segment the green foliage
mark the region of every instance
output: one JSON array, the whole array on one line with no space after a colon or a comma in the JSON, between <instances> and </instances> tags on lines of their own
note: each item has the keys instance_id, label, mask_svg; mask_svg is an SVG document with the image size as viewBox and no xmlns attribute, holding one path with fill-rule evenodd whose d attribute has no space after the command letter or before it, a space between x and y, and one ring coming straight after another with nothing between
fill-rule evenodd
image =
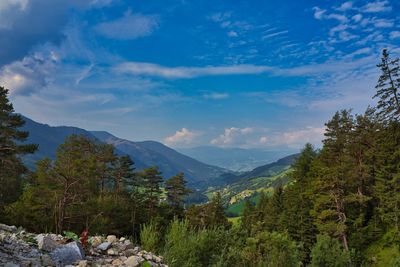
<instances>
[{"instance_id":1,"label":"green foliage","mask_svg":"<svg viewBox=\"0 0 400 267\"><path fill-rule=\"evenodd\" d=\"M63 233L65 238L70 239L76 241L80 240L79 239L79 237L76 233L69 231L64 231Z\"/></svg>"},{"instance_id":2,"label":"green foliage","mask_svg":"<svg viewBox=\"0 0 400 267\"><path fill-rule=\"evenodd\" d=\"M350 260L350 256L349 252L346 252L340 244L338 240L330 237L326 235L319 235L317 238L317 242L313 248L311 252L311 262L310 267L340 267L351 266Z\"/></svg>"},{"instance_id":3,"label":"green foliage","mask_svg":"<svg viewBox=\"0 0 400 267\"><path fill-rule=\"evenodd\" d=\"M13 105L8 101L8 90L1 86L0 87L0 219L3 219L2 216L4 206L16 200L19 196L22 190L22 175L26 173L27 171L21 160L20 156L31 153L37 150L37 145L29 144L21 144L26 140L30 133L18 129L26 123L20 115L14 113Z\"/></svg>"},{"instance_id":4,"label":"green foliage","mask_svg":"<svg viewBox=\"0 0 400 267\"><path fill-rule=\"evenodd\" d=\"M203 205L193 206L189 207L186 213L186 218L189 222L190 225L199 229L204 228L216 228L221 227L226 229L230 227L230 224L225 215L224 207L222 202L221 195L218 191L209 203Z\"/></svg>"},{"instance_id":5,"label":"green foliage","mask_svg":"<svg viewBox=\"0 0 400 267\"><path fill-rule=\"evenodd\" d=\"M375 97L379 98L377 107L379 111L378 114L385 120L398 120L400 117L400 73L399 58L391 59L387 50L388 49L384 49L382 53L382 57L381 62L378 66L381 71L381 75L379 78L378 83L376 87L377 91Z\"/></svg>"},{"instance_id":6,"label":"green foliage","mask_svg":"<svg viewBox=\"0 0 400 267\"><path fill-rule=\"evenodd\" d=\"M275 232L262 232L253 237L247 239L245 248L243 249L242 256L249 264L249 266L284 267L289 267L300 266L300 261L299 257L296 243L290 240L287 235Z\"/></svg>"},{"instance_id":7,"label":"green foliage","mask_svg":"<svg viewBox=\"0 0 400 267\"><path fill-rule=\"evenodd\" d=\"M183 210L184 199L188 194L192 192L192 191L187 188L186 185L187 182L184 179L184 173L180 173L172 177L165 182L165 188L167 192L167 200L169 204L170 204L172 209L173 215L178 217L181 218L183 217L184 209Z\"/></svg>"},{"instance_id":8,"label":"green foliage","mask_svg":"<svg viewBox=\"0 0 400 267\"><path fill-rule=\"evenodd\" d=\"M157 224L153 221L148 224L143 225L141 230L140 235L141 244L144 250L148 251L157 252L160 247L160 235Z\"/></svg>"},{"instance_id":9,"label":"green foliage","mask_svg":"<svg viewBox=\"0 0 400 267\"><path fill-rule=\"evenodd\" d=\"M195 230L190 228L188 221L180 221L176 220L172 222L169 230L166 235L165 242L164 255L169 266L183 266L192 267L211 266L216 262L218 262L219 257L226 248L230 238L228 232L220 228Z\"/></svg>"}]
</instances>

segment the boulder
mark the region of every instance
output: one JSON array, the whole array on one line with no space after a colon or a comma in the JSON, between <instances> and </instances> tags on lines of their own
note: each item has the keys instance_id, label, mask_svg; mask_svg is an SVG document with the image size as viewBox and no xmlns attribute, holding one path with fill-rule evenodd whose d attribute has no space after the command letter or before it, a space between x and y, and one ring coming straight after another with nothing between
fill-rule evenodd
<instances>
[{"instance_id":1,"label":"boulder","mask_svg":"<svg viewBox=\"0 0 400 267\"><path fill-rule=\"evenodd\" d=\"M100 245L103 242L101 237L99 236L95 236L91 239L91 243L92 247L96 247Z\"/></svg>"},{"instance_id":2,"label":"boulder","mask_svg":"<svg viewBox=\"0 0 400 267\"><path fill-rule=\"evenodd\" d=\"M107 250L107 254L113 256L118 255L119 254L118 250L114 248L111 248Z\"/></svg>"},{"instance_id":3,"label":"boulder","mask_svg":"<svg viewBox=\"0 0 400 267\"><path fill-rule=\"evenodd\" d=\"M51 258L56 265L57 266L63 266L73 264L81 260L85 260L85 255L83 250L80 244L76 242L72 242L65 245L59 247L54 250L50 253Z\"/></svg>"},{"instance_id":4,"label":"boulder","mask_svg":"<svg viewBox=\"0 0 400 267\"><path fill-rule=\"evenodd\" d=\"M78 266L81 267L87 267L88 265L88 264L87 260L83 260L79 261L79 262Z\"/></svg>"},{"instance_id":5,"label":"boulder","mask_svg":"<svg viewBox=\"0 0 400 267\"><path fill-rule=\"evenodd\" d=\"M119 266L123 265L123 261L122 260L117 258L118 259L113 260L111 264L115 266Z\"/></svg>"},{"instance_id":6,"label":"boulder","mask_svg":"<svg viewBox=\"0 0 400 267\"><path fill-rule=\"evenodd\" d=\"M142 261L142 259L140 257L136 256L132 256L128 258L124 263L126 266L131 267L135 267L140 266L140 265Z\"/></svg>"},{"instance_id":7,"label":"boulder","mask_svg":"<svg viewBox=\"0 0 400 267\"><path fill-rule=\"evenodd\" d=\"M104 251L108 250L111 246L112 244L109 242L105 242L101 243L101 244L97 246L97 249Z\"/></svg>"},{"instance_id":8,"label":"boulder","mask_svg":"<svg viewBox=\"0 0 400 267\"><path fill-rule=\"evenodd\" d=\"M44 266L54 266L54 263L51 258L48 254L46 254L42 256L41 260L41 264Z\"/></svg>"},{"instance_id":9,"label":"boulder","mask_svg":"<svg viewBox=\"0 0 400 267\"><path fill-rule=\"evenodd\" d=\"M128 257L133 256L137 254L137 253L138 252L133 249L128 249L124 251L123 254Z\"/></svg>"},{"instance_id":10,"label":"boulder","mask_svg":"<svg viewBox=\"0 0 400 267\"><path fill-rule=\"evenodd\" d=\"M55 249L60 246L52 237L53 236L45 235L38 235L36 239L38 243L38 248L41 250L49 252L53 251Z\"/></svg>"},{"instance_id":11,"label":"boulder","mask_svg":"<svg viewBox=\"0 0 400 267\"><path fill-rule=\"evenodd\" d=\"M117 242L117 237L114 235L108 235L107 237L107 241L111 243L113 243Z\"/></svg>"},{"instance_id":12,"label":"boulder","mask_svg":"<svg viewBox=\"0 0 400 267\"><path fill-rule=\"evenodd\" d=\"M10 226L3 224L0 223L0 230L6 231L7 232L16 233L18 229L17 228L16 226Z\"/></svg>"}]
</instances>

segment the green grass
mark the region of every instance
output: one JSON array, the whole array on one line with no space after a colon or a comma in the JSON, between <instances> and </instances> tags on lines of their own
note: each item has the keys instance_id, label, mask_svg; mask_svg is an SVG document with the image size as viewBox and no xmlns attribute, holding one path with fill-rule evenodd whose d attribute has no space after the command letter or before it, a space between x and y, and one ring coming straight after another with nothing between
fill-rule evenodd
<instances>
[{"instance_id":1,"label":"green grass","mask_svg":"<svg viewBox=\"0 0 400 267\"><path fill-rule=\"evenodd\" d=\"M229 206L226 210L228 214L233 214L236 216L241 216L243 212L245 203L245 200L241 200L241 201ZM250 202L254 203L252 204L257 204L259 200L260 196L260 194L256 192L249 198Z\"/></svg>"},{"instance_id":2,"label":"green grass","mask_svg":"<svg viewBox=\"0 0 400 267\"><path fill-rule=\"evenodd\" d=\"M241 223L240 222L241 217L240 216L238 217L232 217L228 218L228 221L232 223L233 226L237 226Z\"/></svg>"}]
</instances>

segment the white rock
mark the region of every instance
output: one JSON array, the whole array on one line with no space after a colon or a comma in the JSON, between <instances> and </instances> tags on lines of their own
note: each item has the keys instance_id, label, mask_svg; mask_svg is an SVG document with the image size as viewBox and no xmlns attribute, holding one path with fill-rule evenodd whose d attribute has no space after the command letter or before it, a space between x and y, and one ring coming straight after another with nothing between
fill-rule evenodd
<instances>
[{"instance_id":1,"label":"white rock","mask_svg":"<svg viewBox=\"0 0 400 267\"><path fill-rule=\"evenodd\" d=\"M117 242L117 237L114 235L108 235L107 237L107 241L111 243L113 243Z\"/></svg>"},{"instance_id":2,"label":"white rock","mask_svg":"<svg viewBox=\"0 0 400 267\"><path fill-rule=\"evenodd\" d=\"M141 258L140 258L137 256L132 256L128 258L124 263L126 266L132 267L136 267L140 265L141 263Z\"/></svg>"}]
</instances>

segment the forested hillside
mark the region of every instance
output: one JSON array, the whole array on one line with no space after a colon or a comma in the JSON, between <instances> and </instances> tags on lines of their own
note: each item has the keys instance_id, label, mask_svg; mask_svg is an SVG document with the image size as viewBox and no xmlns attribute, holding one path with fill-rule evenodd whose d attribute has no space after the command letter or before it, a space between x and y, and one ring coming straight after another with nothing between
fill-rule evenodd
<instances>
[{"instance_id":1,"label":"forested hillside","mask_svg":"<svg viewBox=\"0 0 400 267\"><path fill-rule=\"evenodd\" d=\"M162 254L168 266L179 267L224 266L228 267L273 266L400 266L400 72L399 59L393 59L385 49L379 66L380 76L376 86L377 107L370 107L362 114L354 114L349 110L339 110L327 123L322 149L317 150L310 144L306 144L292 165L287 186L276 186L272 194L260 193L257 206L246 200L242 216L236 224L228 222L221 192L216 192L208 203L201 205L184 206L184 199L190 192L186 185L185 174L179 173L165 181L156 166L137 172L130 157L118 155L112 145L101 143L81 135L72 135L58 147L55 160L43 159L37 162L35 172L30 172L22 165L21 156L35 152L36 145L20 144L28 138L28 132L20 131L24 119L13 112L13 108L7 97L8 91L0 87L0 221L10 224L21 225L32 231L61 233L68 231L105 234L128 235L145 250Z\"/></svg>"},{"instance_id":2,"label":"forested hillside","mask_svg":"<svg viewBox=\"0 0 400 267\"><path fill-rule=\"evenodd\" d=\"M199 187L206 188L208 183L219 177L220 175L229 171L222 168L206 164L184 155L158 142L153 141L137 142L122 139L114 136L107 132L91 131L76 127L66 126L51 126L36 122L26 117L23 117L25 123L21 129L30 133L26 141L28 143L33 143L38 145L38 150L33 154L24 155L23 159L25 163L30 169L34 169L36 161L40 160L47 157L53 160L56 156L57 147L65 142L66 138L71 135L82 135L90 139L96 139L100 142L113 145L115 149L115 153L119 155L129 155L135 164L135 168L141 170L154 166L158 166L164 177L169 178L180 172L185 172L186 177L192 187L197 188Z\"/></svg>"}]
</instances>

